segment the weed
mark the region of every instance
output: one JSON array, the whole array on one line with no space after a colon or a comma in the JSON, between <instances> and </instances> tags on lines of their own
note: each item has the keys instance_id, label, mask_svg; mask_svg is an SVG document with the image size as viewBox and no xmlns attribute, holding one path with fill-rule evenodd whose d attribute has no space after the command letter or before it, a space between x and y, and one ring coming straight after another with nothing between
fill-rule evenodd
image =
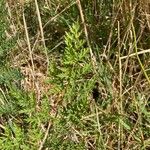
<instances>
[{"instance_id":1,"label":"weed","mask_svg":"<svg viewBox=\"0 0 150 150\"><path fill-rule=\"evenodd\" d=\"M51 0L39 1L35 0L23 1L1 0L0 3L0 149L8 150L33 149L37 150L48 149L53 150L57 149L78 150L106 150L104 149L146 150L150 148L150 138L149 89L149 32L150 28L149 21L149 2L145 0L138 0L134 1L128 0L107 1L97 0L92 1L88 0L69 1L61 0Z\"/></svg>"}]
</instances>

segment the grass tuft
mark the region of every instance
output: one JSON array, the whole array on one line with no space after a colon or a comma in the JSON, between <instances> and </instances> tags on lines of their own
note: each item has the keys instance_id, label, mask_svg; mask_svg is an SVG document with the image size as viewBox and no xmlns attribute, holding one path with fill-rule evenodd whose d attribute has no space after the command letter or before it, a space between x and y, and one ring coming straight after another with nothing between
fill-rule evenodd
<instances>
[{"instance_id":1,"label":"grass tuft","mask_svg":"<svg viewBox=\"0 0 150 150\"><path fill-rule=\"evenodd\" d=\"M0 149L9 150L45 150L110 150L146 150L150 149L150 93L149 79L150 73L149 68L150 64L149 55L150 49L149 45L150 41L149 34L150 29L149 10L149 1L143 0L138 0L134 1L130 0L103 1L97 0L93 1L87 0L68 1L62 0L48 0L42 1L26 0L8 1L1 0L0 3Z\"/></svg>"}]
</instances>

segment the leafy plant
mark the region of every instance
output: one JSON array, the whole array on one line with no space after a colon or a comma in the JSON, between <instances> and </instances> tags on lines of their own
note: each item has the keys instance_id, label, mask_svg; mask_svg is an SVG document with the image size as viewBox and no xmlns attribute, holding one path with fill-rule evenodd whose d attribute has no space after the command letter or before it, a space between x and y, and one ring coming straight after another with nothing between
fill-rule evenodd
<instances>
[{"instance_id":1,"label":"leafy plant","mask_svg":"<svg viewBox=\"0 0 150 150\"><path fill-rule=\"evenodd\" d=\"M84 124L82 124L80 120L82 116L88 114L89 110L92 89L95 83L95 77L93 73L92 72L92 64L90 60L90 55L89 50L86 45L86 43L82 38L82 31L80 30L80 26L78 22L76 22L71 26L70 27L70 31L66 33L65 38L64 36L66 46L62 57L60 61L60 65L59 66L55 63L54 62L50 68L50 72L52 80L52 82L54 86L54 90L53 88L51 92L59 94L63 93L62 102L61 101L62 106L58 107L61 117L58 124L58 122L54 122L54 132L56 132L54 135L58 132L60 124L62 126L62 122L64 125L65 131L66 132L62 131L61 136L69 135L71 131L71 126L75 126L80 129L84 128ZM74 141L70 141L68 146ZM64 137L61 137L58 139L62 138Z\"/></svg>"}]
</instances>

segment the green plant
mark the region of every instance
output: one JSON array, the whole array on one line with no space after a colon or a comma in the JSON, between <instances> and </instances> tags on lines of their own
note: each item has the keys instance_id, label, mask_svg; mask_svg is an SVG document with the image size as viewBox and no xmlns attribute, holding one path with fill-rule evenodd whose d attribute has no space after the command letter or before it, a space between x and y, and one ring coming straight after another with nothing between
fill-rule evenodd
<instances>
[{"instance_id":1,"label":"green plant","mask_svg":"<svg viewBox=\"0 0 150 150\"><path fill-rule=\"evenodd\" d=\"M72 148L75 149L77 143L69 138L71 138L72 134L72 127L78 128L79 132L85 131L84 130L85 124L81 122L81 118L89 113L90 109L91 97L91 93L95 83L95 76L93 73L92 68L92 64L90 60L90 54L85 42L82 38L82 31L80 30L80 26L78 22L77 22L70 26L70 31L66 33L65 38L65 42L66 46L62 57L60 60L60 65L56 64L56 60L50 67L50 74L51 82L54 86L52 90L53 93L61 94L62 92L62 99L61 104L62 105L58 106L58 111L61 118L58 120L54 121L54 126L52 138L54 138L54 136L57 136L57 139L60 139L59 143L62 147L67 142L68 143L65 147L69 149L69 145L72 145ZM61 140L67 136L66 139L67 138L65 143L65 140L62 144ZM83 138L80 143L81 143L83 144L83 147L79 149L84 149L85 146L83 143ZM70 141L66 142L70 139ZM62 129L60 128L63 127Z\"/></svg>"},{"instance_id":2,"label":"green plant","mask_svg":"<svg viewBox=\"0 0 150 150\"><path fill-rule=\"evenodd\" d=\"M70 150L75 150L96 149L100 150L111 149L118 149L145 150L150 148L150 138L149 89L149 51L149 16L148 1L144 0L133 1L129 0L124 1L120 0L113 1L109 0L104 1L100 0L80 0L76 1L56 0L37 1L31 0L27 1L24 5L11 0L7 1L1 0L0 3L0 102L0 149L9 150L14 149L19 150L40 149L61 150L65 149ZM45 68L47 61L43 52L43 41L46 49L48 49L49 67L49 74L45 73ZM95 56L96 62L92 64L88 45ZM32 90L23 84L22 80L35 85ZM23 9L24 11L26 26L22 19ZM28 32L29 40L25 36L25 31ZM28 59L30 46L31 47L30 54L32 58ZM38 23L40 13L42 23ZM85 28L88 33L88 39L83 35L87 35ZM46 78L48 85L43 82ZM36 10L39 5L39 12ZM32 75L28 72L31 69ZM82 24L84 28L82 33ZM38 31L43 28L42 32ZM42 34L42 43L41 40L41 32ZM14 37L14 29L16 37ZM81 2L81 7L78 6ZM25 86L29 91L27 92ZM20 73L20 69L23 74Z\"/></svg>"}]
</instances>

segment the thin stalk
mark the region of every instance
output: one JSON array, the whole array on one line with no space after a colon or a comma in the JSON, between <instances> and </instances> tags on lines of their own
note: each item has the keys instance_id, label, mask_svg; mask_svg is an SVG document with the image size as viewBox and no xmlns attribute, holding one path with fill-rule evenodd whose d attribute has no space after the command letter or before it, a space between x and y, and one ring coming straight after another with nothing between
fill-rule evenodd
<instances>
[{"instance_id":1,"label":"thin stalk","mask_svg":"<svg viewBox=\"0 0 150 150\"><path fill-rule=\"evenodd\" d=\"M135 30L133 23L132 22L132 26L134 41L134 45L136 56L138 60L140 66L142 70L144 75L150 85L150 80L143 65L139 57L137 45L136 35Z\"/></svg>"}]
</instances>

